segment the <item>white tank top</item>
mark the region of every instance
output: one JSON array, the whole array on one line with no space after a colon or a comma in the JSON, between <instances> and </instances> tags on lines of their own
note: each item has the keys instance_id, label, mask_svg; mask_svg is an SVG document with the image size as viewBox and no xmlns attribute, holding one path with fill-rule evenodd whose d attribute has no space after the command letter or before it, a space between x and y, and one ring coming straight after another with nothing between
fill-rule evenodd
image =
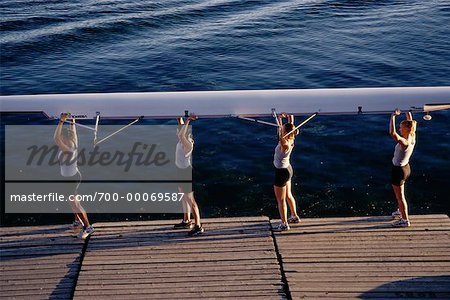
<instances>
[{"instance_id":1,"label":"white tank top","mask_svg":"<svg viewBox=\"0 0 450 300\"><path fill-rule=\"evenodd\" d=\"M62 176L65 177L71 177L75 175L79 172L77 165L77 149L70 149L73 150L72 154L69 160L68 160L64 157L63 156L63 152L59 151L58 155L58 159L60 164L60 171Z\"/></svg>"},{"instance_id":2,"label":"white tank top","mask_svg":"<svg viewBox=\"0 0 450 300\"><path fill-rule=\"evenodd\" d=\"M408 145L404 151L399 143L395 146L394 155L392 162L394 166L398 166L402 167L407 165L413 152L415 145L416 142L415 135L411 135L408 139Z\"/></svg>"},{"instance_id":3,"label":"white tank top","mask_svg":"<svg viewBox=\"0 0 450 300\"><path fill-rule=\"evenodd\" d=\"M192 160L193 144L191 141L192 145L191 150L186 154L184 150L183 144L179 141L176 146L175 159L175 163L177 167L181 169L185 169L192 166Z\"/></svg>"},{"instance_id":4,"label":"white tank top","mask_svg":"<svg viewBox=\"0 0 450 300\"><path fill-rule=\"evenodd\" d=\"M293 146L291 146L288 152L284 153L281 146L279 142L275 149L274 158L273 163L275 167L279 169L284 168L288 168L290 165L290 156L292 152Z\"/></svg>"}]
</instances>

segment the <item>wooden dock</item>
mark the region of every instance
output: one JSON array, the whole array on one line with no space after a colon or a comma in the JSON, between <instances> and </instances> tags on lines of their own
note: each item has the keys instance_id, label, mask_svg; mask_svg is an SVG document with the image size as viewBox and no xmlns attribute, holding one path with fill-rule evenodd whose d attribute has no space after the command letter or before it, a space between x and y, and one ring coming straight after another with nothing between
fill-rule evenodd
<instances>
[{"instance_id":1,"label":"wooden dock","mask_svg":"<svg viewBox=\"0 0 450 300\"><path fill-rule=\"evenodd\" d=\"M218 219L205 219L204 226L207 231L203 235L195 237L186 237L186 230L173 230L173 221L109 223L97 224L97 231L88 244L75 293L75 299L91 298L100 299L123 298L136 299L182 299L188 297L192 299L215 298L281 299L285 298L280 270L268 220L265 216L256 218Z\"/></svg>"},{"instance_id":2,"label":"wooden dock","mask_svg":"<svg viewBox=\"0 0 450 300\"><path fill-rule=\"evenodd\" d=\"M297 226L292 226L290 231L275 234L276 243L281 257L282 265L292 299L380 299L450 299L450 219L445 215L411 216L412 228L394 228L390 226L391 218L383 217L334 218L318 219L306 219Z\"/></svg>"},{"instance_id":3,"label":"wooden dock","mask_svg":"<svg viewBox=\"0 0 450 300\"><path fill-rule=\"evenodd\" d=\"M67 226L54 225L54 226L8 227L0 227L0 298L11 299L71 299L74 290L76 278L80 269L80 260L84 244L82 240L72 237L73 233Z\"/></svg>"},{"instance_id":4,"label":"wooden dock","mask_svg":"<svg viewBox=\"0 0 450 300\"><path fill-rule=\"evenodd\" d=\"M182 298L201 299L330 299L450 299L450 219L444 215L411 216L413 227L395 229L390 227L391 218L379 217L304 219L287 232L278 233L270 230L277 222L261 217L204 219L205 234L187 238L185 230L173 230L173 221L156 221L96 223L96 233L85 243L71 236L72 231L65 226L0 227L1 258L0 273L1 299L178 299Z\"/></svg>"}]
</instances>

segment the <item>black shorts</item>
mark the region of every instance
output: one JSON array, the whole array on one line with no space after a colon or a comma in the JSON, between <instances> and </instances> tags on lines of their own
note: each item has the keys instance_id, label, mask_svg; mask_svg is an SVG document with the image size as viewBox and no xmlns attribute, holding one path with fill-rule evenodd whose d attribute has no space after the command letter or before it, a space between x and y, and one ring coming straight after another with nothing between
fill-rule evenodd
<instances>
[{"instance_id":1,"label":"black shorts","mask_svg":"<svg viewBox=\"0 0 450 300\"><path fill-rule=\"evenodd\" d=\"M391 184L396 186L400 186L405 184L406 180L410 177L411 171L410 166L408 163L407 165L402 167L398 166L392 166L391 179Z\"/></svg>"},{"instance_id":2,"label":"black shorts","mask_svg":"<svg viewBox=\"0 0 450 300\"><path fill-rule=\"evenodd\" d=\"M275 174L274 185L278 187L284 187L289 180L291 180L291 179L293 175L293 170L291 165L287 168L275 168Z\"/></svg>"},{"instance_id":3,"label":"black shorts","mask_svg":"<svg viewBox=\"0 0 450 300\"><path fill-rule=\"evenodd\" d=\"M73 176L69 177L63 177L64 181L62 181L63 190L63 194L67 197L71 195L77 195L78 189L82 179L81 172L76 172L78 173Z\"/></svg>"}]
</instances>

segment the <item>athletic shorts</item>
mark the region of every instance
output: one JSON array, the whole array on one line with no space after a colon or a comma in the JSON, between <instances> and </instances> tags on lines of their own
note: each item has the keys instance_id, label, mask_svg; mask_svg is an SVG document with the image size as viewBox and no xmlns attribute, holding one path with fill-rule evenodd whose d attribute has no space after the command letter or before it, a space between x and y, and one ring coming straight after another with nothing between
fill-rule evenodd
<instances>
[{"instance_id":1,"label":"athletic shorts","mask_svg":"<svg viewBox=\"0 0 450 300\"><path fill-rule=\"evenodd\" d=\"M64 195L67 197L71 195L75 195L78 193L78 189L82 179L81 172L76 172L78 173L73 176L69 177L63 177L64 181L62 181Z\"/></svg>"},{"instance_id":2,"label":"athletic shorts","mask_svg":"<svg viewBox=\"0 0 450 300\"><path fill-rule=\"evenodd\" d=\"M293 175L293 170L291 165L287 168L275 168L275 174L274 185L278 187L284 187L289 180L291 180L291 179Z\"/></svg>"},{"instance_id":3,"label":"athletic shorts","mask_svg":"<svg viewBox=\"0 0 450 300\"><path fill-rule=\"evenodd\" d=\"M410 166L408 163L407 165L402 167L398 166L392 166L391 180L391 184L396 186L400 186L405 184L406 180L410 177L411 171Z\"/></svg>"}]
</instances>

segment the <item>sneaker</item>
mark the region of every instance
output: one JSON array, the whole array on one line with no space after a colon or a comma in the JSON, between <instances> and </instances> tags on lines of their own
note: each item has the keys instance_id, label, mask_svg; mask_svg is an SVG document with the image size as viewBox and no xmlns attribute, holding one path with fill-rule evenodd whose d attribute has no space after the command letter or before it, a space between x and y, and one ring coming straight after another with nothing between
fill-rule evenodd
<instances>
[{"instance_id":1,"label":"sneaker","mask_svg":"<svg viewBox=\"0 0 450 300\"><path fill-rule=\"evenodd\" d=\"M287 222L289 223L287 224L297 224L301 222L300 218L297 216L291 216L292 217L289 217Z\"/></svg>"},{"instance_id":2,"label":"sneaker","mask_svg":"<svg viewBox=\"0 0 450 300\"><path fill-rule=\"evenodd\" d=\"M74 220L70 227L72 230L77 231L83 227L83 225L80 221L76 220L75 222Z\"/></svg>"},{"instance_id":3,"label":"sneaker","mask_svg":"<svg viewBox=\"0 0 450 300\"><path fill-rule=\"evenodd\" d=\"M391 225L394 227L410 227L410 222L409 220L405 220L402 218L399 219L399 220L392 223Z\"/></svg>"},{"instance_id":4,"label":"sneaker","mask_svg":"<svg viewBox=\"0 0 450 300\"><path fill-rule=\"evenodd\" d=\"M193 225L192 221L191 220L187 221L181 220L183 221L179 223L174 225L174 229L192 229Z\"/></svg>"},{"instance_id":5,"label":"sneaker","mask_svg":"<svg viewBox=\"0 0 450 300\"><path fill-rule=\"evenodd\" d=\"M391 214L392 218L395 219L401 219L402 217L400 212L398 208L396 211Z\"/></svg>"},{"instance_id":6,"label":"sneaker","mask_svg":"<svg viewBox=\"0 0 450 300\"><path fill-rule=\"evenodd\" d=\"M88 237L93 233L95 232L95 231L94 227L91 226L87 226L89 227L83 228L80 232L80 233L78 237L84 240Z\"/></svg>"},{"instance_id":7,"label":"sneaker","mask_svg":"<svg viewBox=\"0 0 450 300\"><path fill-rule=\"evenodd\" d=\"M200 225L199 227L199 225L195 225L192 230L188 232L188 235L191 236L195 236L203 233L204 232L204 228Z\"/></svg>"},{"instance_id":8,"label":"sneaker","mask_svg":"<svg viewBox=\"0 0 450 300\"><path fill-rule=\"evenodd\" d=\"M287 231L291 229L290 228L287 222L286 224L282 222L275 230L275 231L279 232L283 231Z\"/></svg>"}]
</instances>

